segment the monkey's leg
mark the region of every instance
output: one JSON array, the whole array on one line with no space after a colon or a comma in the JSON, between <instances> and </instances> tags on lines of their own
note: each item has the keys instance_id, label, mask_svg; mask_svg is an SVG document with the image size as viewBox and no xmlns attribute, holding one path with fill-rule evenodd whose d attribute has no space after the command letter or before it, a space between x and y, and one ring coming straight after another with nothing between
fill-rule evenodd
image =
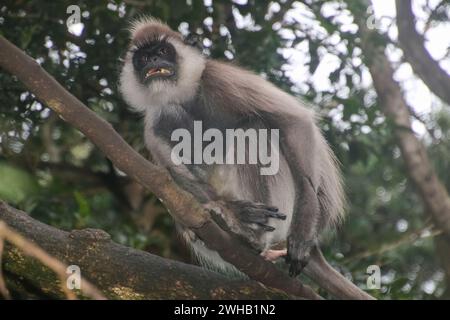
<instances>
[{"instance_id":1,"label":"monkey's leg","mask_svg":"<svg viewBox=\"0 0 450 320\"><path fill-rule=\"evenodd\" d=\"M278 250L269 249L261 253L261 256L265 258L266 260L270 261L274 261L281 257L285 257L287 254L287 249L284 249Z\"/></svg>"},{"instance_id":2,"label":"monkey's leg","mask_svg":"<svg viewBox=\"0 0 450 320\"><path fill-rule=\"evenodd\" d=\"M211 186L195 176L184 166L173 166L171 167L166 167L171 175L175 182L185 190L193 194L196 199L201 203L206 203L210 201L217 201L218 197L215 192L211 187Z\"/></svg>"},{"instance_id":3,"label":"monkey's leg","mask_svg":"<svg viewBox=\"0 0 450 320\"><path fill-rule=\"evenodd\" d=\"M278 208L261 203L249 201L230 199L217 193L215 189L208 183L199 178L194 174L185 166L174 166L172 167L166 167L177 184L195 196L197 200L203 204L207 205L217 223L224 229L242 237L253 247L258 250L262 250L262 245L260 242L260 238L263 232L270 232L276 229L268 224L270 218L286 220L286 215L282 213L278 212ZM232 215L224 215L219 206L227 207L232 213Z\"/></svg>"},{"instance_id":4,"label":"monkey's leg","mask_svg":"<svg viewBox=\"0 0 450 320\"><path fill-rule=\"evenodd\" d=\"M311 250L310 262L305 266L304 273L318 284L322 288L337 298L346 299L372 300L374 298L366 293L356 286L333 268L325 259L319 247L315 245ZM287 249L282 249L280 250L267 250L261 254L266 260L273 261L281 257L286 256L287 252Z\"/></svg>"}]
</instances>

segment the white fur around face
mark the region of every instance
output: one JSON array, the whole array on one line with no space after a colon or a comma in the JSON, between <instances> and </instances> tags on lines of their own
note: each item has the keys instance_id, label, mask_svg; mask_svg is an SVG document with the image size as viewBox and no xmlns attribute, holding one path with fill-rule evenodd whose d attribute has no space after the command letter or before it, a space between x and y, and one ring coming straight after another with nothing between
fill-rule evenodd
<instances>
[{"instance_id":1,"label":"white fur around face","mask_svg":"<svg viewBox=\"0 0 450 320\"><path fill-rule=\"evenodd\" d=\"M193 98L197 91L202 73L205 67L205 59L200 52L192 48L177 40L169 38L168 41L174 46L177 53L177 63L178 67L177 74L177 81L171 82L156 80L146 85L141 84L134 71L131 52L127 54L120 78L119 88L125 100L135 111L144 113L151 112L154 107L159 107L171 104L181 104Z\"/></svg>"}]
</instances>

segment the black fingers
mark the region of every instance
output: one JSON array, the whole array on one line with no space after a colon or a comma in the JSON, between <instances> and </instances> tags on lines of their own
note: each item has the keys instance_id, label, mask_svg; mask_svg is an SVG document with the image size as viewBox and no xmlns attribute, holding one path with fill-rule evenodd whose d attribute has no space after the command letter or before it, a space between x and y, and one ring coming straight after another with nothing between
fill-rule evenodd
<instances>
[{"instance_id":1,"label":"black fingers","mask_svg":"<svg viewBox=\"0 0 450 320\"><path fill-rule=\"evenodd\" d=\"M256 209L250 208L246 207L248 208L243 208L238 212L242 215L240 217L242 221L257 223L267 223L269 218L274 218L282 220L286 220L286 215L279 213L262 209Z\"/></svg>"},{"instance_id":2,"label":"black fingers","mask_svg":"<svg viewBox=\"0 0 450 320\"><path fill-rule=\"evenodd\" d=\"M288 217L284 214L279 212L278 208L273 206L267 205L263 203L254 202L242 200L237 200L233 201L230 201L230 204L238 215L238 217L243 223L252 224L256 224L262 230L266 232L271 232L275 230L275 228L271 226L267 225L270 218L284 220Z\"/></svg>"},{"instance_id":3,"label":"black fingers","mask_svg":"<svg viewBox=\"0 0 450 320\"><path fill-rule=\"evenodd\" d=\"M258 226L260 226L262 230L266 231L267 232L272 232L276 229L274 227L267 225L263 224L259 224L258 222Z\"/></svg>"}]
</instances>

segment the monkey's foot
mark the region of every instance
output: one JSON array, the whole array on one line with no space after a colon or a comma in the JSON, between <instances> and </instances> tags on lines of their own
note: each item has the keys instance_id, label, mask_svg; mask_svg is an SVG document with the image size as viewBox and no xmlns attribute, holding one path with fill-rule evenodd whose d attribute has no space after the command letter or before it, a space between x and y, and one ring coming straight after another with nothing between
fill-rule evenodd
<instances>
[{"instance_id":1,"label":"monkey's foot","mask_svg":"<svg viewBox=\"0 0 450 320\"><path fill-rule=\"evenodd\" d=\"M289 264L289 274L292 278L300 274L309 261L311 249L316 245L316 241L312 240L298 241L293 241L288 238L288 246L286 258L286 263Z\"/></svg>"},{"instance_id":2,"label":"monkey's foot","mask_svg":"<svg viewBox=\"0 0 450 320\"><path fill-rule=\"evenodd\" d=\"M261 255L265 260L270 261L274 261L281 257L286 256L287 254L287 249L277 250L273 250L269 249L267 250L262 252Z\"/></svg>"},{"instance_id":3,"label":"monkey's foot","mask_svg":"<svg viewBox=\"0 0 450 320\"><path fill-rule=\"evenodd\" d=\"M254 224L258 227L267 232L271 232L275 230L275 228L269 225L268 226L269 218L273 218L282 220L286 220L286 215L282 213L278 212L278 208L261 203L254 202L242 200L228 201L227 204L236 213L240 221L247 224Z\"/></svg>"}]
</instances>

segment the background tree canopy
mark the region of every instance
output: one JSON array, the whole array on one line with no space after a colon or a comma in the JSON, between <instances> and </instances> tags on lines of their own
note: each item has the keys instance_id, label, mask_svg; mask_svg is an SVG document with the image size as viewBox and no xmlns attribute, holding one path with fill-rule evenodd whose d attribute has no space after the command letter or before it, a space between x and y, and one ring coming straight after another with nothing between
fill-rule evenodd
<instances>
[{"instance_id":1,"label":"background tree canopy","mask_svg":"<svg viewBox=\"0 0 450 320\"><path fill-rule=\"evenodd\" d=\"M433 223L409 176L394 133L395 125L382 113L368 68L370 57L362 48L357 19L367 15L367 25L378 31L376 41L385 48L412 112L412 128L424 145L440 180L449 189L450 185L450 109L446 102L434 96L414 74L401 51L397 38L395 12L380 19L380 13L371 11L363 1L289 1L244 0L226 1L177 0L76 1L82 13L80 22L67 28L66 21L71 14L66 11L73 1L5 1L0 6L0 33L32 57L70 92L108 122L137 150L146 155L143 144L141 116L129 112L117 89L118 74L128 38L127 27L131 19L145 13L159 18L184 35L194 33L200 37L205 55L224 60L231 60L262 75L285 90L310 103L321 116L320 126L342 165L349 202L347 218L337 234L325 238L323 249L327 258L339 266L341 271L363 288L366 283L368 265L381 266L382 288L369 292L379 299L425 299L450 298L450 251L439 245L440 231ZM9 74L0 71L0 198L39 220L62 229L97 228L107 231L116 242L178 260L190 261L189 252L177 236L170 217L156 198L116 169L84 135L62 121ZM425 36L425 44L443 69L450 70L449 29L450 5L448 1L416 1L413 5L418 31ZM395 7L395 2L375 1L379 8ZM447 39L438 38L446 33Z\"/></svg>"}]
</instances>

